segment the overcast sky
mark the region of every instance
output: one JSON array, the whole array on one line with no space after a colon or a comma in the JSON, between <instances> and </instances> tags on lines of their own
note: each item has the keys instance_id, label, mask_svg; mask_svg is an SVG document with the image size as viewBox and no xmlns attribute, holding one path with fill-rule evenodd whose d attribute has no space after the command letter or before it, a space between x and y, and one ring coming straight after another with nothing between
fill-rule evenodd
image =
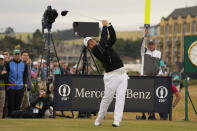
<instances>
[{"instance_id":1,"label":"overcast sky","mask_svg":"<svg viewBox=\"0 0 197 131\"><path fill-rule=\"evenodd\" d=\"M10 26L14 28L15 32L33 32L37 29L41 29L41 22L42 16L44 12L48 5L52 5L52 7L58 11L59 15L54 24L52 31L72 28L72 21L95 21L88 18L82 17L76 14L81 14L102 19L106 19L113 23L114 27L118 30L138 30L140 26L144 26L144 16L145 0L1 0L0 5L0 32L6 28L6 27ZM158 24L162 16L167 17L174 9L179 8L193 6L197 5L197 0L151 0L151 25ZM71 11L67 16L63 17L60 14L62 10L69 10Z\"/></svg>"}]
</instances>

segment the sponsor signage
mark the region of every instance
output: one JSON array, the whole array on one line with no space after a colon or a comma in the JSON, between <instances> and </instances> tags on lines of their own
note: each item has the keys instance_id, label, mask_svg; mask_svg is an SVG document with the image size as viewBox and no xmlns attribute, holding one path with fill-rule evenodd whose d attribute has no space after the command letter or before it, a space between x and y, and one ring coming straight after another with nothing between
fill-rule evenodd
<instances>
[{"instance_id":1,"label":"sponsor signage","mask_svg":"<svg viewBox=\"0 0 197 131\"><path fill-rule=\"evenodd\" d=\"M102 97L104 96L104 84L102 76L87 76L83 75L79 76L75 75L70 75L60 76L56 75L55 78L54 101L54 110L61 110L84 111L98 111ZM152 77L146 76L140 77L134 76L130 76L130 78L128 81L128 86L125 97L125 106L124 111L127 112L170 112L172 99L171 78L169 77ZM115 100L115 96L109 108L111 112L114 110Z\"/></svg>"}]
</instances>

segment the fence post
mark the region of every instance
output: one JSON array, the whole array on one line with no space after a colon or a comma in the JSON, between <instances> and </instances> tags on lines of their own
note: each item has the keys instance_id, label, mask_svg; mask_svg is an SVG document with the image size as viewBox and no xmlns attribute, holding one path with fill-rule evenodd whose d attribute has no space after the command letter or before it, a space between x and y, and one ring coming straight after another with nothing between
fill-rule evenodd
<instances>
[{"instance_id":1,"label":"fence post","mask_svg":"<svg viewBox=\"0 0 197 131\"><path fill-rule=\"evenodd\" d=\"M185 85L185 121L188 121L188 75L186 72Z\"/></svg>"}]
</instances>

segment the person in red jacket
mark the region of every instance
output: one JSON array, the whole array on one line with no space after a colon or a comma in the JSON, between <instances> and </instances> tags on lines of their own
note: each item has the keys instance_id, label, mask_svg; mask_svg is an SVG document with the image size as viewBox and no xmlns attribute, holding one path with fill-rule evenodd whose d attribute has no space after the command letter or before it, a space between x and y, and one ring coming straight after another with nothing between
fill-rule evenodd
<instances>
[{"instance_id":1,"label":"person in red jacket","mask_svg":"<svg viewBox=\"0 0 197 131\"><path fill-rule=\"evenodd\" d=\"M175 96L176 97L173 104L172 103L172 108L175 108L176 106L179 102L181 98L181 96L178 90L174 84L172 84L172 92ZM168 118L168 113L160 113L159 112L160 120L167 120Z\"/></svg>"}]
</instances>

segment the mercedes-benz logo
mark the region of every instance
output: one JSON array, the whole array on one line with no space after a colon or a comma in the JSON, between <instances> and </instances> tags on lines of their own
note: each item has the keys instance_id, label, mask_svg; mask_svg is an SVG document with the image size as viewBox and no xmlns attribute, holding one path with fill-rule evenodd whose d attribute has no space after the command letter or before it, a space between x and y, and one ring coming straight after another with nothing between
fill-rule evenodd
<instances>
[{"instance_id":1,"label":"mercedes-benz logo","mask_svg":"<svg viewBox=\"0 0 197 131\"><path fill-rule=\"evenodd\" d=\"M70 96L70 92L71 90L69 86L65 84L64 84L60 86L58 90L59 94L64 97L68 96L69 94Z\"/></svg>"},{"instance_id":2,"label":"mercedes-benz logo","mask_svg":"<svg viewBox=\"0 0 197 131\"><path fill-rule=\"evenodd\" d=\"M168 93L168 91L166 87L162 86L158 87L156 90L156 94L158 98L163 99L167 97Z\"/></svg>"}]
</instances>

